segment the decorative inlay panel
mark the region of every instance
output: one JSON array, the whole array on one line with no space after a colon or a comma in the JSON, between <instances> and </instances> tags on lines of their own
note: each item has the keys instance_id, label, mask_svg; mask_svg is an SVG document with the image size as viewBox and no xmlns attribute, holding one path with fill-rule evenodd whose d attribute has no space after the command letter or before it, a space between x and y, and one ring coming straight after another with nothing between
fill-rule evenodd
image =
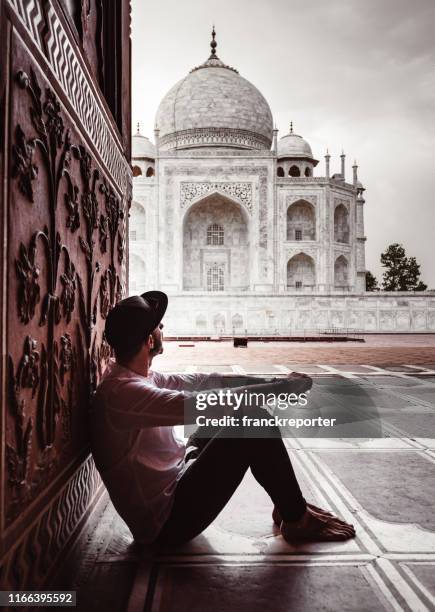
<instances>
[{"instance_id":1,"label":"decorative inlay panel","mask_svg":"<svg viewBox=\"0 0 435 612\"><path fill-rule=\"evenodd\" d=\"M229 128L215 128L209 127L183 130L166 135L160 138L159 145L163 150L169 149L194 147L197 146L226 147L249 148L260 150L270 150L270 140L264 136L245 130Z\"/></svg>"},{"instance_id":2,"label":"decorative inlay panel","mask_svg":"<svg viewBox=\"0 0 435 612\"><path fill-rule=\"evenodd\" d=\"M302 193L297 194L293 193L292 194L287 196L285 202L286 200L286 208L292 204L298 201L302 200L306 201L310 203L314 206L316 207L318 202L318 197L319 196L315 195L306 194L302 192Z\"/></svg>"},{"instance_id":3,"label":"decorative inlay panel","mask_svg":"<svg viewBox=\"0 0 435 612\"><path fill-rule=\"evenodd\" d=\"M195 182L182 182L180 185L180 206L183 208L189 204L209 194L216 192L229 197L239 202L252 214L252 184L248 182Z\"/></svg>"}]
</instances>

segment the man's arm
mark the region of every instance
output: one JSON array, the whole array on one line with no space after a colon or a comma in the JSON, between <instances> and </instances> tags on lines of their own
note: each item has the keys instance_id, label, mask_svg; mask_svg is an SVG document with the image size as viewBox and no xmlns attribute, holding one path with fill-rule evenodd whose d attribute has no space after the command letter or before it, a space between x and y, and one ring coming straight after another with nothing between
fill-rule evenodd
<instances>
[{"instance_id":1,"label":"man's arm","mask_svg":"<svg viewBox=\"0 0 435 612\"><path fill-rule=\"evenodd\" d=\"M131 430L149 427L181 425L195 422L195 417L202 413L197 409L198 396L207 403L207 395L216 393L227 388L220 387L204 391L183 391L164 389L149 385L145 385L136 381L129 381L121 384L99 400L100 405L95 408L102 410L108 410L114 427L125 430ZM246 390L247 399L246 406L253 407L262 405L261 400L256 399L256 395L272 393L300 393L307 390L311 387L311 379L304 375L299 375L295 378L287 377L276 381L251 385L245 385L231 388L230 392L243 396ZM207 415L212 416L221 416L233 410L234 403L207 408ZM246 405L242 402L241 407Z\"/></svg>"},{"instance_id":2,"label":"man's arm","mask_svg":"<svg viewBox=\"0 0 435 612\"><path fill-rule=\"evenodd\" d=\"M271 377L249 376L242 374L221 374L216 372L210 373L172 374L166 374L159 372L154 372L158 382L158 386L166 389L191 391L222 388L231 388L246 385L253 385L277 381L280 379Z\"/></svg>"}]
</instances>

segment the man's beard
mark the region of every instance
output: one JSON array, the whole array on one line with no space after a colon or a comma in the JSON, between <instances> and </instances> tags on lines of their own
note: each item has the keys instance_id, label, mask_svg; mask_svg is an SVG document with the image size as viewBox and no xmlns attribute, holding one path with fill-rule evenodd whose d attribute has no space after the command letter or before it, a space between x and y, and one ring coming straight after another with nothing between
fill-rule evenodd
<instances>
[{"instance_id":1,"label":"man's beard","mask_svg":"<svg viewBox=\"0 0 435 612\"><path fill-rule=\"evenodd\" d=\"M163 344L161 338L157 338L153 333L154 344L153 348L149 350L149 354L151 358L151 359L157 355L163 353Z\"/></svg>"}]
</instances>

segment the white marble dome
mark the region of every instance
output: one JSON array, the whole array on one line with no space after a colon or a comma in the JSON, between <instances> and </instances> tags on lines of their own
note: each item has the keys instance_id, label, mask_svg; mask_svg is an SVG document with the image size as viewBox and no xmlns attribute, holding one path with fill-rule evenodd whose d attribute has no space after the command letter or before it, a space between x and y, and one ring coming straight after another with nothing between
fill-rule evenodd
<instances>
[{"instance_id":1,"label":"white marble dome","mask_svg":"<svg viewBox=\"0 0 435 612\"><path fill-rule=\"evenodd\" d=\"M212 47L212 55L205 63L191 71L188 75L173 86L160 103L156 117L156 127L159 131L159 149L164 150L185 149L201 147L227 147L243 149L270 149L273 135L273 123L271 110L266 100L257 88L239 74L235 69L225 65L215 54L216 43L213 36Z\"/></svg>"},{"instance_id":2,"label":"white marble dome","mask_svg":"<svg viewBox=\"0 0 435 612\"><path fill-rule=\"evenodd\" d=\"M135 159L143 158L147 159L154 160L156 156L156 150L154 144L146 137L142 135L139 132L132 136L132 158Z\"/></svg>"},{"instance_id":3,"label":"white marble dome","mask_svg":"<svg viewBox=\"0 0 435 612\"><path fill-rule=\"evenodd\" d=\"M311 148L308 142L298 135L293 133L293 129L291 125L289 134L285 135L278 141L277 152L278 158L294 158L313 159L313 156Z\"/></svg>"}]
</instances>

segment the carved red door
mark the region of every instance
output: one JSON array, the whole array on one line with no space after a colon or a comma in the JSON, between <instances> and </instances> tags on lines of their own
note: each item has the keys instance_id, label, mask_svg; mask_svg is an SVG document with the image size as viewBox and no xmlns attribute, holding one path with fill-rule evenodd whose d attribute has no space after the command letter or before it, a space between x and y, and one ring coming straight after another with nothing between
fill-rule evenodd
<instances>
[{"instance_id":1,"label":"carved red door","mask_svg":"<svg viewBox=\"0 0 435 612\"><path fill-rule=\"evenodd\" d=\"M129 2L18 0L4 0L1 5L1 54L2 132L1 169L2 177L1 212L2 250L1 254L2 332L2 440L1 453L2 495L0 499L2 588L35 587L45 581L72 532L101 492L101 484L88 450L87 417L89 399L111 353L103 335L104 321L111 306L124 295L126 279L126 226L131 187L129 160L130 125Z\"/></svg>"}]
</instances>

